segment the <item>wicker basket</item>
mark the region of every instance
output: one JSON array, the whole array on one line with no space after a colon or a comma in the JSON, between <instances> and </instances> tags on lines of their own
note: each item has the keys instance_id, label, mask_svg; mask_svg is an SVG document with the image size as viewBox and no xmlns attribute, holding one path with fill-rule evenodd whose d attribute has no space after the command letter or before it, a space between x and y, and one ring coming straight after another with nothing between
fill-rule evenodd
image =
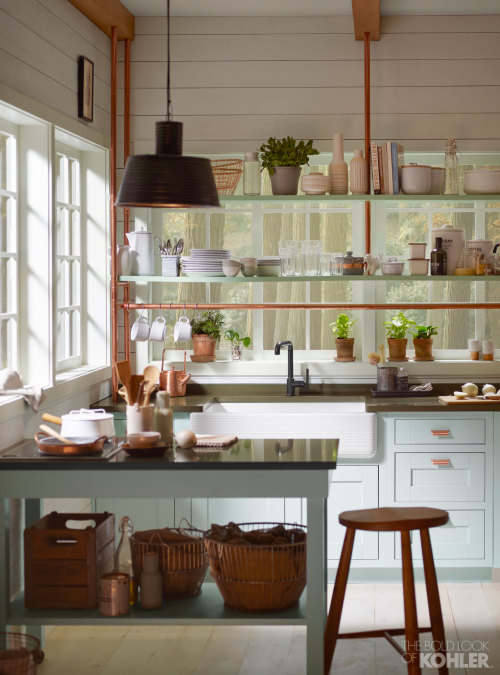
<instances>
[{"instance_id":1,"label":"wicker basket","mask_svg":"<svg viewBox=\"0 0 500 675\"><path fill-rule=\"evenodd\" d=\"M306 540L287 544L263 545L231 543L212 540L209 531L205 539L209 560L211 573L227 606L241 611L256 612L282 611L296 605L306 585ZM237 526L247 532L254 529L269 529L277 525L282 525L286 528L306 530L305 526L299 526L286 523L241 523Z\"/></svg>"},{"instance_id":2,"label":"wicker basket","mask_svg":"<svg viewBox=\"0 0 500 675\"><path fill-rule=\"evenodd\" d=\"M208 566L208 561L203 539L199 531L192 528L166 528L157 530L139 531L134 533L131 538L131 542L134 576L139 578L143 568L144 554L151 551L158 552L163 581L162 594L164 598L174 598L178 599L193 597L201 593L201 588ZM175 542L174 537L184 536L185 541L179 540Z\"/></svg>"},{"instance_id":3,"label":"wicker basket","mask_svg":"<svg viewBox=\"0 0 500 675\"><path fill-rule=\"evenodd\" d=\"M225 196L232 196L239 181L243 167L243 161L235 159L229 160L211 160L212 169L218 194Z\"/></svg>"},{"instance_id":4,"label":"wicker basket","mask_svg":"<svg viewBox=\"0 0 500 675\"><path fill-rule=\"evenodd\" d=\"M41 649L40 641L36 638L29 635L18 633L10 632L8 633L0 633L0 673L3 675L35 675L36 671L36 664L42 663L44 657L44 653Z\"/></svg>"}]
</instances>

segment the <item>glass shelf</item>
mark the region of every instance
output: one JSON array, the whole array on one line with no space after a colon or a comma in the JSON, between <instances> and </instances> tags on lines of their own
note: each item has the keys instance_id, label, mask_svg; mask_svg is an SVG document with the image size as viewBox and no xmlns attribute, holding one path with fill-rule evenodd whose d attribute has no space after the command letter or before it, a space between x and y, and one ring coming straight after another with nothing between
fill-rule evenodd
<instances>
[{"instance_id":1,"label":"glass shelf","mask_svg":"<svg viewBox=\"0 0 500 675\"><path fill-rule=\"evenodd\" d=\"M260 203L272 202L276 203L287 202L344 202L359 201L363 202L370 201L388 201L399 202L403 201L418 202L434 201L447 202L456 202L463 201L468 202L487 201L500 203L500 194L480 195L412 195L401 194L395 195L381 194L383 195L352 195L262 195L250 196L246 195L220 196L219 200L221 204L244 203L251 203L255 202Z\"/></svg>"},{"instance_id":2,"label":"glass shelf","mask_svg":"<svg viewBox=\"0 0 500 675\"><path fill-rule=\"evenodd\" d=\"M156 276L122 276L118 278L120 282L153 283L274 283L307 282L327 282L360 281L364 282L403 281L437 282L442 281L500 281L500 275L483 275L463 276L447 275L441 276L419 275L346 275L324 276L267 277L247 277L239 276L233 277L188 277L182 276L178 277Z\"/></svg>"}]
</instances>

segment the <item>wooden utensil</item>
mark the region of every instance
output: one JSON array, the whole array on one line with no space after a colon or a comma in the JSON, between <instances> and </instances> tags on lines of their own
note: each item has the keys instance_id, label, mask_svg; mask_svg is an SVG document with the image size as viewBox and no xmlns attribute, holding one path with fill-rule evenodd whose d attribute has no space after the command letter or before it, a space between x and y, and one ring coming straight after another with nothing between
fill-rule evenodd
<instances>
[{"instance_id":1,"label":"wooden utensil","mask_svg":"<svg viewBox=\"0 0 500 675\"><path fill-rule=\"evenodd\" d=\"M129 392L129 397L130 405L134 405L134 404L137 399L140 384L143 380L143 376L139 375L133 374L130 379Z\"/></svg>"},{"instance_id":2,"label":"wooden utensil","mask_svg":"<svg viewBox=\"0 0 500 675\"><path fill-rule=\"evenodd\" d=\"M130 393L130 388L131 372L130 361L126 360L124 361L116 362L116 370L118 378L125 388L129 402L133 404L134 399L131 398Z\"/></svg>"},{"instance_id":3,"label":"wooden utensil","mask_svg":"<svg viewBox=\"0 0 500 675\"><path fill-rule=\"evenodd\" d=\"M41 424L39 427L40 430L55 438L60 441L66 445L70 445L75 444L74 441L68 439L47 425Z\"/></svg>"},{"instance_id":4,"label":"wooden utensil","mask_svg":"<svg viewBox=\"0 0 500 675\"><path fill-rule=\"evenodd\" d=\"M48 413L43 413L42 416L42 420L61 426L62 424L62 418Z\"/></svg>"},{"instance_id":5,"label":"wooden utensil","mask_svg":"<svg viewBox=\"0 0 500 675\"><path fill-rule=\"evenodd\" d=\"M150 397L158 381L160 372L156 366L152 365L148 365L144 370L143 376L144 380L144 400L143 405L148 405L149 403Z\"/></svg>"}]
</instances>

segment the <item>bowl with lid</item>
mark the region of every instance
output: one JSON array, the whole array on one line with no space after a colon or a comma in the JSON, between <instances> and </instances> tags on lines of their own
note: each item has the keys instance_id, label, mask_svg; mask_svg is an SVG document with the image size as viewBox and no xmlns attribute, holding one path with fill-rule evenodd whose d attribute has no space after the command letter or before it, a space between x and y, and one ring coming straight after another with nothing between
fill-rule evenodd
<instances>
[{"instance_id":1,"label":"bowl with lid","mask_svg":"<svg viewBox=\"0 0 500 675\"><path fill-rule=\"evenodd\" d=\"M405 194L416 195L428 194L431 191L432 177L431 167L427 165L419 165L415 163L411 163L401 167L401 184L402 190Z\"/></svg>"},{"instance_id":2,"label":"bowl with lid","mask_svg":"<svg viewBox=\"0 0 500 675\"><path fill-rule=\"evenodd\" d=\"M404 262L399 261L395 258L392 257L387 260L380 263L381 271L383 275L402 275L404 268Z\"/></svg>"}]
</instances>

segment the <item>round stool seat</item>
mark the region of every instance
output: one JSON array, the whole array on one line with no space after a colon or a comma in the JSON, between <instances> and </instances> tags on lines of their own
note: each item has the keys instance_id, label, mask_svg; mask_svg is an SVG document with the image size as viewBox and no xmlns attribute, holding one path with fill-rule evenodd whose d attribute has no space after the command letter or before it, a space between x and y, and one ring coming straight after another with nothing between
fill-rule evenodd
<instances>
[{"instance_id":1,"label":"round stool seat","mask_svg":"<svg viewBox=\"0 0 500 675\"><path fill-rule=\"evenodd\" d=\"M339 522L345 526L356 530L377 531L404 531L426 529L443 525L448 522L449 516L447 511L439 509L423 507L384 507L377 508L342 512L339 516Z\"/></svg>"}]
</instances>

